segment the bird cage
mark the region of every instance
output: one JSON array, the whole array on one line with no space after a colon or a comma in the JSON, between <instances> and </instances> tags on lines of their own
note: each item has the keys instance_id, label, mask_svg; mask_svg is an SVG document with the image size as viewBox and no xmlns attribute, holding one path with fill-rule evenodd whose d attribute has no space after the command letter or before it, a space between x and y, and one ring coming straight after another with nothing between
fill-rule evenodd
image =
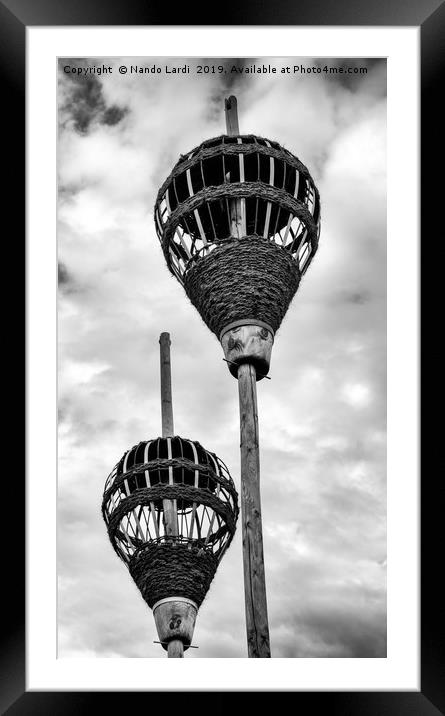
<instances>
[{"instance_id":1,"label":"bird cage","mask_svg":"<svg viewBox=\"0 0 445 716\"><path fill-rule=\"evenodd\" d=\"M247 360L256 364L261 377L268 369L273 338L297 289L317 250L320 230L320 201L318 191L306 167L291 153L276 142L253 135L223 136L206 141L180 159L158 193L154 211L156 230L169 268L183 286L188 296L208 326L222 342L226 355L237 363Z\"/></svg>"},{"instance_id":2,"label":"bird cage","mask_svg":"<svg viewBox=\"0 0 445 716\"><path fill-rule=\"evenodd\" d=\"M238 511L237 493L227 467L215 454L204 449L199 442L175 436L141 442L127 451L111 472L106 482L103 496L102 511L112 546L126 564L145 601L153 610L156 619L158 605L171 601L186 603L192 607L192 622L208 590L219 563L234 535ZM173 504L176 515L176 528L173 535L167 530L166 503ZM179 636L175 629L167 634L161 633L157 621L158 633L165 648L168 639ZM181 635L185 649L189 646L193 629L184 630L183 624Z\"/></svg>"}]
</instances>

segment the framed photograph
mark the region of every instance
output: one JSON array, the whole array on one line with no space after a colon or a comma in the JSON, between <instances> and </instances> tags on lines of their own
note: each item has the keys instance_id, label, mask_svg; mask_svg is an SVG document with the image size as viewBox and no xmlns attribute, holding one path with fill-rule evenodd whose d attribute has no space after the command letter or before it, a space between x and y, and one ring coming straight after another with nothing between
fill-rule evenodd
<instances>
[{"instance_id":1,"label":"framed photograph","mask_svg":"<svg viewBox=\"0 0 445 716\"><path fill-rule=\"evenodd\" d=\"M343 713L374 713L380 708L429 714L443 705L436 654L440 647L423 613L420 633L419 302L420 237L419 88L422 79L422 112L430 110L443 10L431 8L426 17L377 17L368 6L361 17L327 9L323 27L308 12L297 19L289 9L279 15L235 17L216 27L178 16L173 26L154 11L126 8L110 7L107 18L93 7L70 9L9 2L2 10L9 33L5 47L26 76L27 182L27 339L28 343L26 609L5 639L9 682L2 697L9 712L85 710L86 699L125 698L125 692L177 692L292 691L294 699L326 699ZM198 441L225 461L240 493L237 388L221 349L183 292L182 253L161 251L166 180L176 164L212 147L202 143L225 134L224 99L238 97L239 133L276 152L287 152L311 171L314 218L320 193L321 242L275 341L269 378L258 385L264 542L272 659L249 660L245 638L241 521L197 616L195 645L180 664L167 664L148 608L109 543L100 505L107 475L131 447L161 435L158 339L163 331L171 333L173 400L176 434ZM292 252L300 233L266 210L260 230ZM208 251L206 238L217 219L192 208L203 249L180 227L182 252ZM273 185L286 160L258 152L258 176L243 179ZM422 611L431 599L429 565L422 561ZM127 546L139 540L141 510L126 532ZM422 555L434 537L434 525L423 521ZM242 199L245 225L254 219L247 199ZM422 510L434 503L422 483ZM268 179L261 174L262 162L268 164ZM195 194L190 171L189 200Z\"/></svg>"}]
</instances>

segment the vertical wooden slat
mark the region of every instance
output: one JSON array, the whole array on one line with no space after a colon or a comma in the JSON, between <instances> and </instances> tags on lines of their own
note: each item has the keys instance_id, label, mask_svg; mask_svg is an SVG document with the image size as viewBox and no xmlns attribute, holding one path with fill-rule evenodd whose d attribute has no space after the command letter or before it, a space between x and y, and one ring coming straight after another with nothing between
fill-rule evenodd
<instances>
[{"instance_id":1,"label":"vertical wooden slat","mask_svg":"<svg viewBox=\"0 0 445 716\"><path fill-rule=\"evenodd\" d=\"M300 175L298 170L295 170L296 178L295 189L294 194L294 198L298 198L299 185L299 181Z\"/></svg>"},{"instance_id":2,"label":"vertical wooden slat","mask_svg":"<svg viewBox=\"0 0 445 716\"><path fill-rule=\"evenodd\" d=\"M168 193L169 190L167 189L164 196L165 196L165 198L168 214L169 215L172 213L171 210L169 198Z\"/></svg>"},{"instance_id":3,"label":"vertical wooden slat","mask_svg":"<svg viewBox=\"0 0 445 716\"><path fill-rule=\"evenodd\" d=\"M211 208L211 203L206 204L207 208L211 224L213 233L213 238L214 240L218 238L217 235L215 227L212 213Z\"/></svg>"},{"instance_id":4,"label":"vertical wooden slat","mask_svg":"<svg viewBox=\"0 0 445 716\"><path fill-rule=\"evenodd\" d=\"M270 218L272 205L271 202L267 202L266 217L264 226L263 237L267 238L269 230ZM274 161L273 157L270 157L269 160L270 169L269 174L269 184L274 186ZM270 147L270 143L266 140L266 145Z\"/></svg>"},{"instance_id":5,"label":"vertical wooden slat","mask_svg":"<svg viewBox=\"0 0 445 716\"><path fill-rule=\"evenodd\" d=\"M242 198L240 201L241 219L241 232L242 236L245 236L247 232L246 229L246 199ZM244 161L244 156L241 152L239 155L239 162L240 182L245 182ZM242 139L238 137L237 143L242 145Z\"/></svg>"},{"instance_id":6,"label":"vertical wooden slat","mask_svg":"<svg viewBox=\"0 0 445 716\"><path fill-rule=\"evenodd\" d=\"M294 214L290 213L286 228L286 230L283 238L282 241L283 247L284 245L285 247L290 228L293 219L293 215Z\"/></svg>"},{"instance_id":7,"label":"vertical wooden slat","mask_svg":"<svg viewBox=\"0 0 445 716\"><path fill-rule=\"evenodd\" d=\"M189 533L190 540L193 536L193 532L196 516L196 512L197 506L196 502L193 502L192 511L191 521ZM193 452L195 464L198 464L198 457L195 445L191 441L190 444ZM194 480L194 484L195 488L199 488L199 471L195 469Z\"/></svg>"},{"instance_id":8,"label":"vertical wooden slat","mask_svg":"<svg viewBox=\"0 0 445 716\"><path fill-rule=\"evenodd\" d=\"M159 529L155 507L153 501L150 501L150 510L152 518L154 525L156 536L159 539L160 536Z\"/></svg>"},{"instance_id":9,"label":"vertical wooden slat","mask_svg":"<svg viewBox=\"0 0 445 716\"><path fill-rule=\"evenodd\" d=\"M213 509L213 513L212 516L210 520L207 537L206 538L205 543L207 546L210 537L216 513ZM219 497L219 495L221 487L220 483L218 483L218 487L216 495L216 497Z\"/></svg>"},{"instance_id":10,"label":"vertical wooden slat","mask_svg":"<svg viewBox=\"0 0 445 716\"><path fill-rule=\"evenodd\" d=\"M172 453L171 438L167 436L167 449L168 459L171 460L172 458ZM169 485L173 485L173 467L169 466L168 470L169 476Z\"/></svg>"},{"instance_id":11,"label":"vertical wooden slat","mask_svg":"<svg viewBox=\"0 0 445 716\"><path fill-rule=\"evenodd\" d=\"M281 211L281 209L282 208L278 207L277 215L273 232L272 233L272 237L274 237L277 233L277 229L279 224L279 220Z\"/></svg>"},{"instance_id":12,"label":"vertical wooden slat","mask_svg":"<svg viewBox=\"0 0 445 716\"><path fill-rule=\"evenodd\" d=\"M201 220L198 209L195 209L194 212L195 219L197 223L201 239L205 245L208 243L204 229ZM187 183L190 195L190 196L194 196L194 192L192 184L191 177L190 169L186 170Z\"/></svg>"},{"instance_id":13,"label":"vertical wooden slat","mask_svg":"<svg viewBox=\"0 0 445 716\"><path fill-rule=\"evenodd\" d=\"M200 166L201 176L203 184L203 188L207 187L206 186L206 184L203 169L203 163L201 159L200 162Z\"/></svg>"},{"instance_id":14,"label":"vertical wooden slat","mask_svg":"<svg viewBox=\"0 0 445 716\"><path fill-rule=\"evenodd\" d=\"M132 513L134 517L137 526L137 530L142 540L145 541L145 536L140 524L140 523L135 510L133 510ZM127 469L127 464L128 458L130 451L128 451L125 456L123 466L123 473L125 473ZM127 496L131 495L129 487L128 482L125 478L124 482L124 486Z\"/></svg>"},{"instance_id":15,"label":"vertical wooden slat","mask_svg":"<svg viewBox=\"0 0 445 716\"><path fill-rule=\"evenodd\" d=\"M257 196L256 201L255 215L254 230L254 234L258 233L257 232L258 211L259 201L258 197Z\"/></svg>"},{"instance_id":16,"label":"vertical wooden slat","mask_svg":"<svg viewBox=\"0 0 445 716\"><path fill-rule=\"evenodd\" d=\"M147 441L144 450L144 463L148 463L148 451L152 441L150 440L151 441ZM150 475L148 470L145 470L145 474L146 486L149 487L151 486L150 479Z\"/></svg>"},{"instance_id":17,"label":"vertical wooden slat","mask_svg":"<svg viewBox=\"0 0 445 716\"><path fill-rule=\"evenodd\" d=\"M191 259L191 253L189 249L185 243L183 237L184 236L180 234L179 228L177 228L175 233L178 237L181 244L189 259L190 257Z\"/></svg>"}]
</instances>

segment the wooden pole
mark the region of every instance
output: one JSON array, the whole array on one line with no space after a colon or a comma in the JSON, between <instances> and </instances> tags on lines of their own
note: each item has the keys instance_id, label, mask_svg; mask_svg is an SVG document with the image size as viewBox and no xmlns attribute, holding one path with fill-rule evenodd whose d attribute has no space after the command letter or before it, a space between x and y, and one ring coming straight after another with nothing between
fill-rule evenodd
<instances>
[{"instance_id":1,"label":"wooden pole","mask_svg":"<svg viewBox=\"0 0 445 716\"><path fill-rule=\"evenodd\" d=\"M168 658L184 658L184 654L183 641L175 639L168 642L167 648L168 654Z\"/></svg>"},{"instance_id":2,"label":"wooden pole","mask_svg":"<svg viewBox=\"0 0 445 716\"><path fill-rule=\"evenodd\" d=\"M238 238L242 237L244 232L243 229L243 211L245 200L241 199L235 199L230 201L229 209L230 211L230 230L232 236ZM233 95L225 100L225 111L227 134L231 136L239 135L239 127L237 107L237 100ZM230 173L226 176L230 181Z\"/></svg>"},{"instance_id":3,"label":"wooden pole","mask_svg":"<svg viewBox=\"0 0 445 716\"><path fill-rule=\"evenodd\" d=\"M258 658L267 658L271 656L270 648L264 563L260 491L259 437L255 366L243 363L238 370L239 405L240 411L241 486L242 530L244 569L245 603L248 650L249 657Z\"/></svg>"},{"instance_id":4,"label":"wooden pole","mask_svg":"<svg viewBox=\"0 0 445 716\"><path fill-rule=\"evenodd\" d=\"M167 331L160 334L160 363L161 385L161 405L162 427L162 437L172 437L174 433L171 380L170 339L170 335ZM163 499L164 526L166 535L175 536L179 533L176 500L171 500ZM168 643L168 658L183 658L183 643L179 640L174 640Z\"/></svg>"},{"instance_id":5,"label":"wooden pole","mask_svg":"<svg viewBox=\"0 0 445 716\"><path fill-rule=\"evenodd\" d=\"M225 110L226 124L227 134L231 136L235 136L240 133L239 126L237 107L237 101L236 96L232 95L227 99L225 101Z\"/></svg>"},{"instance_id":6,"label":"wooden pole","mask_svg":"<svg viewBox=\"0 0 445 716\"><path fill-rule=\"evenodd\" d=\"M258 420L256 382L256 368L250 364L241 364L238 371L240 419L241 477L241 502L246 626L249 658L271 658L270 648L265 577L261 513ZM239 134L239 129L236 98L232 96L225 101L225 109L227 133L233 136ZM242 207L239 199L231 202L231 223L232 237L242 236Z\"/></svg>"},{"instance_id":7,"label":"wooden pole","mask_svg":"<svg viewBox=\"0 0 445 716\"><path fill-rule=\"evenodd\" d=\"M170 344L171 346L170 335L168 332L161 333L159 341L160 345L160 360L161 382L161 404L162 426L162 437L170 437L174 435L172 398L171 375Z\"/></svg>"}]
</instances>

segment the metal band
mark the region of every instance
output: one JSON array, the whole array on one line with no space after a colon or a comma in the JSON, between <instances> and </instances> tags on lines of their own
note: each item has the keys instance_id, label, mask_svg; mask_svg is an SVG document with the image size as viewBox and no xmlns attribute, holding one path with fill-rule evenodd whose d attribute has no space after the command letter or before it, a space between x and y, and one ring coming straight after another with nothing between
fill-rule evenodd
<instances>
[{"instance_id":1,"label":"metal band","mask_svg":"<svg viewBox=\"0 0 445 716\"><path fill-rule=\"evenodd\" d=\"M274 338L274 332L270 325L260 320L256 319L241 319L230 323L224 327L220 333L219 339L220 341L225 333L234 328L243 326L248 325L252 325L264 328L268 330L272 334L272 338Z\"/></svg>"},{"instance_id":2,"label":"metal band","mask_svg":"<svg viewBox=\"0 0 445 716\"><path fill-rule=\"evenodd\" d=\"M152 608L153 612L154 612L156 608L162 604L171 602L175 601L177 602L181 602L189 604L195 608L198 612L198 607L196 603L192 600L184 597L168 597L170 598L165 598L158 601L154 604Z\"/></svg>"}]
</instances>

